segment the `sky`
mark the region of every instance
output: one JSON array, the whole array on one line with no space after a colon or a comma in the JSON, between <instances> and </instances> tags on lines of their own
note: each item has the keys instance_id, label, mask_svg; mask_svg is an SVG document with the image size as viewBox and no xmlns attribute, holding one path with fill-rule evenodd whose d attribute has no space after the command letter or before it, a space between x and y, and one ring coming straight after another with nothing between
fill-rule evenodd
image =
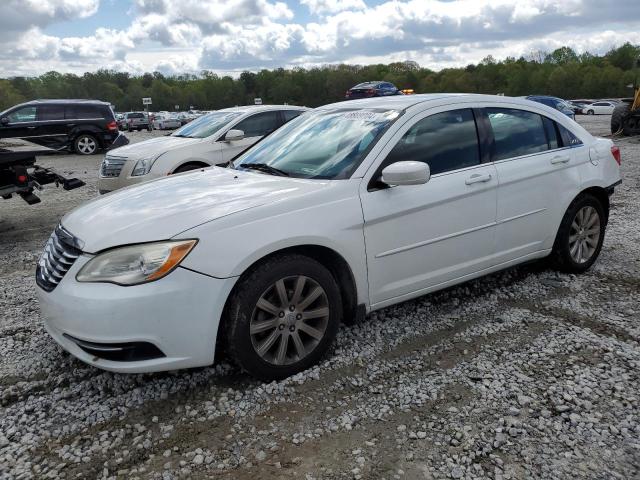
<instances>
[{"instance_id":1,"label":"sky","mask_svg":"<svg viewBox=\"0 0 640 480\"><path fill-rule=\"evenodd\" d=\"M256 0L0 0L0 77L36 75L52 70L78 74L103 68L125 71L135 74L151 71L173 74L196 73L206 70L234 76L245 70L255 71L263 68L304 67L336 63L369 64L411 60L434 70L477 63L490 54L496 59L524 56L536 51L551 51L566 44L579 52L603 53L628 41L640 45L640 0L302 0L298 1Z\"/></svg>"}]
</instances>

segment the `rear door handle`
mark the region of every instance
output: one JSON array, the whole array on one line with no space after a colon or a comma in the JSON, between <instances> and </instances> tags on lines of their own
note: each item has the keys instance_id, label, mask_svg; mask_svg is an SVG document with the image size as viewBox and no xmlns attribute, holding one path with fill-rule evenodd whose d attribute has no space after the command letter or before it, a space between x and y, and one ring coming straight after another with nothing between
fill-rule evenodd
<instances>
[{"instance_id":1,"label":"rear door handle","mask_svg":"<svg viewBox=\"0 0 640 480\"><path fill-rule=\"evenodd\" d=\"M568 156L560 155L556 155L558 156L554 156L551 160L551 164L561 164L568 163L570 159Z\"/></svg>"},{"instance_id":2,"label":"rear door handle","mask_svg":"<svg viewBox=\"0 0 640 480\"><path fill-rule=\"evenodd\" d=\"M479 175L481 174L475 174L465 180L465 185L470 185L476 183L482 183L490 181L492 178L491 174Z\"/></svg>"},{"instance_id":3,"label":"rear door handle","mask_svg":"<svg viewBox=\"0 0 640 480\"><path fill-rule=\"evenodd\" d=\"M27 126L27 129L31 130L36 128L36 126Z\"/></svg>"}]
</instances>

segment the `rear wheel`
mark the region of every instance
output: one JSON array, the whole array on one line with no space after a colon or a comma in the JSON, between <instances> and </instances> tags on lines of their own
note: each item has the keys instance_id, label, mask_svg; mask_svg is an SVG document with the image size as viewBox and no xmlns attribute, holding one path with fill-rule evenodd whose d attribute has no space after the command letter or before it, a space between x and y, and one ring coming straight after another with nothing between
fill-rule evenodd
<instances>
[{"instance_id":1,"label":"rear wheel","mask_svg":"<svg viewBox=\"0 0 640 480\"><path fill-rule=\"evenodd\" d=\"M74 144L74 149L77 154L84 155L91 155L97 152L99 147L98 143L96 139L93 135L87 134L81 134L75 139Z\"/></svg>"},{"instance_id":2,"label":"rear wheel","mask_svg":"<svg viewBox=\"0 0 640 480\"><path fill-rule=\"evenodd\" d=\"M587 194L579 197L570 205L564 216L559 229L551 256L554 266L560 270L571 273L580 273L586 271L596 260L601 250L605 235L606 213L601 203L596 197Z\"/></svg>"},{"instance_id":3,"label":"rear wheel","mask_svg":"<svg viewBox=\"0 0 640 480\"><path fill-rule=\"evenodd\" d=\"M611 134L615 134L619 132L623 129L623 120L626 115L630 110L631 104L627 102L623 102L615 107L611 117Z\"/></svg>"},{"instance_id":4,"label":"rear wheel","mask_svg":"<svg viewBox=\"0 0 640 480\"><path fill-rule=\"evenodd\" d=\"M311 258L296 254L275 256L260 265L244 278L234 291L225 310L224 327L225 344L231 359L252 375L264 381L281 379L302 371L317 362L333 342L340 321L341 309L341 295L336 281L326 268Z\"/></svg>"}]
</instances>

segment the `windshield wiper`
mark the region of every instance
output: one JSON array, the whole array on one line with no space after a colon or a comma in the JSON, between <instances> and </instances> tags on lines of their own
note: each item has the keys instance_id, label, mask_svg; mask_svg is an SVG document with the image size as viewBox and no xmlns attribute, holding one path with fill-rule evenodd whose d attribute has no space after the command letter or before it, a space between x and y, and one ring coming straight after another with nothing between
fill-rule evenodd
<instances>
[{"instance_id":1,"label":"windshield wiper","mask_svg":"<svg viewBox=\"0 0 640 480\"><path fill-rule=\"evenodd\" d=\"M252 169L256 170L273 175L282 176L289 176L289 173L271 166L267 164L263 163L247 163L245 164L238 165L238 167L248 169Z\"/></svg>"},{"instance_id":2,"label":"windshield wiper","mask_svg":"<svg viewBox=\"0 0 640 480\"><path fill-rule=\"evenodd\" d=\"M170 134L171 136L185 138L193 138L188 135L178 134Z\"/></svg>"}]
</instances>

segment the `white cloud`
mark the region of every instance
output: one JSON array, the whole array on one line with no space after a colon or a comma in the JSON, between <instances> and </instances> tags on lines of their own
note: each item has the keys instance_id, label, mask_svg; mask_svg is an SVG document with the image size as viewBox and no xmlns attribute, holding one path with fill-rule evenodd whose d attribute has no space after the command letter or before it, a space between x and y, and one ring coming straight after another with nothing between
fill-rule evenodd
<instances>
[{"instance_id":1,"label":"white cloud","mask_svg":"<svg viewBox=\"0 0 640 480\"><path fill-rule=\"evenodd\" d=\"M329 13L331 14L347 10L361 10L366 8L366 5L363 0L300 0L300 3L306 5L313 14L319 15Z\"/></svg>"},{"instance_id":2,"label":"white cloud","mask_svg":"<svg viewBox=\"0 0 640 480\"><path fill-rule=\"evenodd\" d=\"M491 53L496 58L526 54L535 49L551 50L565 44L581 51L603 52L626 41L640 43L636 27L640 12L640 1L631 0L388 0L367 6L367 0L300 0L315 16L313 22L302 23L284 1L270 0L136 0L128 13L131 17L131 25L121 30L103 28L88 36L58 37L46 34L46 27L56 22L73 22L96 13L100 0L0 0L0 39L4 40L0 58L0 76L13 75L22 72L38 73L52 69L80 72L108 66L185 73L208 69L223 71L340 62L372 63L411 59L431 68L469 64Z\"/></svg>"}]
</instances>

